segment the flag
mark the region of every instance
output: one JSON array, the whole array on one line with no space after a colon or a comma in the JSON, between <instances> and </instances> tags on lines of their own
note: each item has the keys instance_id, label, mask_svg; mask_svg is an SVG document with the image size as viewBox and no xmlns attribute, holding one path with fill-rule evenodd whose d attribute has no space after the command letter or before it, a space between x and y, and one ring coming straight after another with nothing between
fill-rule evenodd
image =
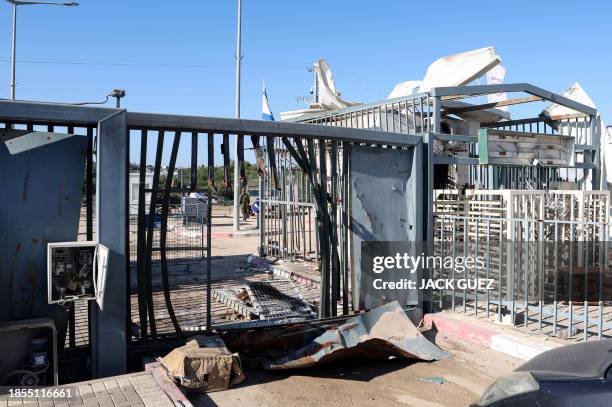
<instances>
[{"instance_id":1,"label":"flag","mask_svg":"<svg viewBox=\"0 0 612 407\"><path fill-rule=\"evenodd\" d=\"M259 139L259 135L252 135L251 138L254 149L256 153L256 157L258 169L259 176L267 176L267 171L265 165L264 153L264 149L260 145ZM274 117L271 110L266 90L265 82L263 82L262 101L262 119L266 121L274 121Z\"/></svg>"},{"instance_id":2,"label":"flag","mask_svg":"<svg viewBox=\"0 0 612 407\"><path fill-rule=\"evenodd\" d=\"M262 119L265 120L269 121L273 121L275 120L272 112L270 106L268 98L266 91L265 82L263 85L262 106Z\"/></svg>"}]
</instances>

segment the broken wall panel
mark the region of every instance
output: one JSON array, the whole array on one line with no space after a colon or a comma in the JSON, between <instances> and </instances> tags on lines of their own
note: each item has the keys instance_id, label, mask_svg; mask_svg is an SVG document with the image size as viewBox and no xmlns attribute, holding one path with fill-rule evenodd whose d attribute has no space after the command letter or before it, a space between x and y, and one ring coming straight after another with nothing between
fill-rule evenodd
<instances>
[{"instance_id":1,"label":"broken wall panel","mask_svg":"<svg viewBox=\"0 0 612 407\"><path fill-rule=\"evenodd\" d=\"M380 299L369 296L362 297L361 292L362 277L361 272L361 242L366 241L417 241L423 239L421 195L420 160L418 148L404 149L374 149L367 146L352 146L350 152L350 223L352 234L352 296L354 309L370 309L382 304ZM387 300L401 299L388 292ZM417 305L411 301L410 305ZM401 305L409 305L405 302Z\"/></svg>"}]
</instances>

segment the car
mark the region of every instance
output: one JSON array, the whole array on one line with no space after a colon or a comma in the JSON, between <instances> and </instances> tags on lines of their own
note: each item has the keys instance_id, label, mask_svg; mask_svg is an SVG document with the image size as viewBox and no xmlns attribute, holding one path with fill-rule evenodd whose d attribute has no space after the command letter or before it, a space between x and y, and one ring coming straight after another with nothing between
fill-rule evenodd
<instances>
[{"instance_id":1,"label":"car","mask_svg":"<svg viewBox=\"0 0 612 407\"><path fill-rule=\"evenodd\" d=\"M608 339L565 346L544 352L528 361L510 373L499 378L488 388L477 403L473 405L481 407L548 406L582 406L587 407L612 406L612 339Z\"/></svg>"}]
</instances>

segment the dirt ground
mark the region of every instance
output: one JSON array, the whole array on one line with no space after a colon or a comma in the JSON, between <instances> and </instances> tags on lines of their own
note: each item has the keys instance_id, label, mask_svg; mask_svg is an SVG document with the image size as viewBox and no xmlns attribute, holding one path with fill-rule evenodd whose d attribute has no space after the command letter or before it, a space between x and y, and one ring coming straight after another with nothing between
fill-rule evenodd
<instances>
[{"instance_id":1,"label":"dirt ground","mask_svg":"<svg viewBox=\"0 0 612 407\"><path fill-rule=\"evenodd\" d=\"M466 406L477 400L486 388L499 376L516 368L522 361L490 350L466 343L459 343L439 335L433 339L442 348L452 354L450 358L434 362L421 362L402 359L380 360L344 360L308 369L278 372L272 372L253 367L246 367L247 380L237 387L226 391L190 396L194 406L264 406L268 407L307 406L413 406L417 407ZM445 382L438 385L439 378Z\"/></svg>"}]
</instances>

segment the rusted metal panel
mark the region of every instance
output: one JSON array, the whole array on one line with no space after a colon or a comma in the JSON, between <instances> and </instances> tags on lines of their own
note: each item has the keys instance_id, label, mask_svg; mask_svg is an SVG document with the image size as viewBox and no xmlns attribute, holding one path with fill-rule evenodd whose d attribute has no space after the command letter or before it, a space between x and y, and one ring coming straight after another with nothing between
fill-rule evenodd
<instances>
[{"instance_id":1,"label":"rusted metal panel","mask_svg":"<svg viewBox=\"0 0 612 407\"><path fill-rule=\"evenodd\" d=\"M394 301L360 315L350 318L344 323L333 329L329 329L306 345L292 352L287 356L264 362L264 368L272 370L298 368L303 368L344 358L357 356L373 358L382 358L392 356L423 360L427 361L445 359L448 354L426 339L409 319L398 302Z\"/></svg>"},{"instance_id":2,"label":"rusted metal panel","mask_svg":"<svg viewBox=\"0 0 612 407\"><path fill-rule=\"evenodd\" d=\"M82 136L74 136L14 155L10 154L4 142L0 142L0 183L3 189L0 203L0 321L7 321L43 317L53 317L58 328L59 343L63 343L63 336L68 314L63 308L47 304L46 258L47 242L77 240L84 172L87 138Z\"/></svg>"}]
</instances>

